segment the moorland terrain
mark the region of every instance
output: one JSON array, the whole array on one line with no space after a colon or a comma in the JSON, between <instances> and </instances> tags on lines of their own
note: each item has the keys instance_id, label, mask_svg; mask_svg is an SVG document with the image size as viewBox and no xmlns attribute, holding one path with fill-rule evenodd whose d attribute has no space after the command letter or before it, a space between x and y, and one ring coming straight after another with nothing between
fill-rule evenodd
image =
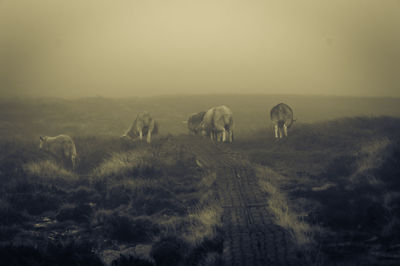
<instances>
[{"instance_id":1,"label":"moorland terrain","mask_svg":"<svg viewBox=\"0 0 400 266\"><path fill-rule=\"evenodd\" d=\"M396 265L400 258L400 180L400 99L314 96L266 95L206 95L202 96L165 96L146 98L110 99L100 97L75 99L24 98L0 100L0 259L10 265L235 265L302 265ZM234 111L235 129L235 142L231 144L214 143L208 139L188 135L184 122L190 114L221 104L229 106ZM52 135L69 134L74 140L79 154L76 171L69 171L38 148L40 135ZM150 144L128 141L118 138L141 110L148 110L160 124L159 133ZM288 138L275 141L267 112L278 102L285 102L293 108L296 121L290 129Z\"/></svg>"}]
</instances>

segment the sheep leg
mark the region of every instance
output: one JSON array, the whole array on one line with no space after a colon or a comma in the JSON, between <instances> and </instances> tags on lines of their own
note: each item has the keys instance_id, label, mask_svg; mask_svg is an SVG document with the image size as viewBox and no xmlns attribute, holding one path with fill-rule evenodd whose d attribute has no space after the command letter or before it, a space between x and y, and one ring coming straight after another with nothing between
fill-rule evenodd
<instances>
[{"instance_id":1,"label":"sheep leg","mask_svg":"<svg viewBox=\"0 0 400 266\"><path fill-rule=\"evenodd\" d=\"M284 136L287 137L287 127L285 123L283 126L284 134Z\"/></svg>"},{"instance_id":2,"label":"sheep leg","mask_svg":"<svg viewBox=\"0 0 400 266\"><path fill-rule=\"evenodd\" d=\"M151 132L149 129L147 136L147 143L150 143L151 141Z\"/></svg>"},{"instance_id":3,"label":"sheep leg","mask_svg":"<svg viewBox=\"0 0 400 266\"><path fill-rule=\"evenodd\" d=\"M278 125L274 125L274 131L276 140L278 137Z\"/></svg>"},{"instance_id":4,"label":"sheep leg","mask_svg":"<svg viewBox=\"0 0 400 266\"><path fill-rule=\"evenodd\" d=\"M75 170L75 158L76 160L75 156L71 156L72 168L72 170Z\"/></svg>"},{"instance_id":5,"label":"sheep leg","mask_svg":"<svg viewBox=\"0 0 400 266\"><path fill-rule=\"evenodd\" d=\"M139 130L139 139L142 140L143 136L142 130L140 128Z\"/></svg>"}]
</instances>

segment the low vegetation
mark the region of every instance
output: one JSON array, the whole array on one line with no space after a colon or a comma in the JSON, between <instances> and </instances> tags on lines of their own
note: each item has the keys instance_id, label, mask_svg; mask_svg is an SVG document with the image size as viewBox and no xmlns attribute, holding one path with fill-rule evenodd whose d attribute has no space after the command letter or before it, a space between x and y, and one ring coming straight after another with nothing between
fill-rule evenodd
<instances>
[{"instance_id":1,"label":"low vegetation","mask_svg":"<svg viewBox=\"0 0 400 266\"><path fill-rule=\"evenodd\" d=\"M292 236L298 246L303 247L314 243L314 239L317 228L312 226L304 220L303 216L295 211L292 207L286 195L274 185L283 177L269 169L260 167L257 174L259 179L259 185L268 195L268 209L274 216L276 223L286 229Z\"/></svg>"},{"instance_id":2,"label":"low vegetation","mask_svg":"<svg viewBox=\"0 0 400 266\"><path fill-rule=\"evenodd\" d=\"M21 259L7 257L10 263L20 264L26 262L32 265L38 265L42 262L50 264L61 257L49 253L49 246L61 245L65 252L71 252L82 260L71 262L75 264L100 265L104 264L125 265L133 261L147 265L205 265L203 261L218 263L222 251L221 224L221 212L215 199L213 187L216 176L202 170L196 164L192 154L176 145L170 136L156 140L151 146L138 144L130 149L125 148L118 151L115 147L102 155L102 160L95 156L94 160L100 162L90 171L81 167L76 174L66 170L44 155L38 158L23 146L10 146L15 153L11 155L20 159L20 164L11 164L17 169L10 169L8 159L2 161L0 167L7 171L1 172L3 185L0 200L0 211L2 216L0 229L3 251L9 250L12 254L20 254ZM112 141L99 138L97 144L106 146ZM166 252L163 247L170 247L172 251ZM89 251L81 247L90 247ZM14 174L11 179L10 172Z\"/></svg>"},{"instance_id":3,"label":"low vegetation","mask_svg":"<svg viewBox=\"0 0 400 266\"><path fill-rule=\"evenodd\" d=\"M309 265L396 265L399 259L400 217L400 120L392 117L359 117L324 120L348 115L346 108L335 113L333 106L352 106L361 99L330 99L322 99L322 103L306 97L287 97L298 121L289 129L289 138L274 141L272 129L268 127L268 106L273 106L279 97L213 97L188 97L188 104L181 105L182 99L157 97L148 102L139 99L115 100L92 98L77 100L10 100L1 102L0 133L0 259L8 265L220 265L222 252L221 209L214 193L216 174L199 167L189 148L177 145L180 136L172 137L169 132L176 135L187 131L182 122L187 115L224 102L235 112L235 142L229 147L248 157L256 169L260 187L269 195L268 205L276 223L284 227L303 250ZM74 172L65 169L52 158L38 148L38 135L55 135L61 133L73 136L78 152L77 167ZM128 142L118 137L129 125L137 111L150 110L155 106L160 106L152 113L160 121L160 134L150 145L139 142ZM398 115L398 102L394 100L384 107L386 114ZM349 114L368 113L369 105ZM374 100L371 106L382 106L381 100ZM308 107L313 102L315 109Z\"/></svg>"},{"instance_id":4,"label":"low vegetation","mask_svg":"<svg viewBox=\"0 0 400 266\"><path fill-rule=\"evenodd\" d=\"M374 118L362 117L358 118L346 118L338 120L313 124L297 124L289 133L289 138L273 142L272 132L257 132L251 137L238 140L236 148L245 151L252 160L259 164L260 185L269 195L269 208L274 215L277 223L288 229L299 244L313 244L315 252L324 251L314 263L325 265L334 264L352 265L356 262L365 265L374 265L384 260L386 265L395 265L399 258L396 254L400 232L400 204L399 182L400 170L400 120L388 117Z\"/></svg>"}]
</instances>

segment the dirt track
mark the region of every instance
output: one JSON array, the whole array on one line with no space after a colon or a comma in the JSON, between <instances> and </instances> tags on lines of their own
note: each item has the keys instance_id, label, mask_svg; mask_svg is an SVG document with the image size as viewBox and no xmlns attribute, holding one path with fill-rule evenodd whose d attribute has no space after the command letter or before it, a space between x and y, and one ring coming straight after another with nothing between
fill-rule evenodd
<instances>
[{"instance_id":1,"label":"dirt track","mask_svg":"<svg viewBox=\"0 0 400 266\"><path fill-rule=\"evenodd\" d=\"M272 217L267 208L268 200L267 195L258 187L258 183L252 165L229 147L229 144L213 143L211 141L188 136L181 138L185 145L195 156L199 164L206 170L213 171L217 174L217 191L223 210L223 219L224 245L223 255L224 265L301 265L296 258L296 249L287 232L281 227L274 223Z\"/></svg>"}]
</instances>

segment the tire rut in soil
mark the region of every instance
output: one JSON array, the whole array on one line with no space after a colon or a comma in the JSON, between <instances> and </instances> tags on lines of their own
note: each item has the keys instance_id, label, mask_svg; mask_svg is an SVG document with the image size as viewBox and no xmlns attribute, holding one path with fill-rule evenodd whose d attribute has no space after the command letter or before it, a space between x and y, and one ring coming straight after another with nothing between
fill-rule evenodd
<instances>
[{"instance_id":1,"label":"tire rut in soil","mask_svg":"<svg viewBox=\"0 0 400 266\"><path fill-rule=\"evenodd\" d=\"M296 247L287 231L276 224L268 210L268 197L258 186L258 181L251 163L243 158L240 154L231 150L228 144L214 143L206 139L190 136L181 136L177 141L183 144L190 151L206 170L215 171L217 175L217 191L223 210L222 218L223 222L223 257L224 265L253 265L257 266L274 265L300 265L296 258Z\"/></svg>"}]
</instances>

